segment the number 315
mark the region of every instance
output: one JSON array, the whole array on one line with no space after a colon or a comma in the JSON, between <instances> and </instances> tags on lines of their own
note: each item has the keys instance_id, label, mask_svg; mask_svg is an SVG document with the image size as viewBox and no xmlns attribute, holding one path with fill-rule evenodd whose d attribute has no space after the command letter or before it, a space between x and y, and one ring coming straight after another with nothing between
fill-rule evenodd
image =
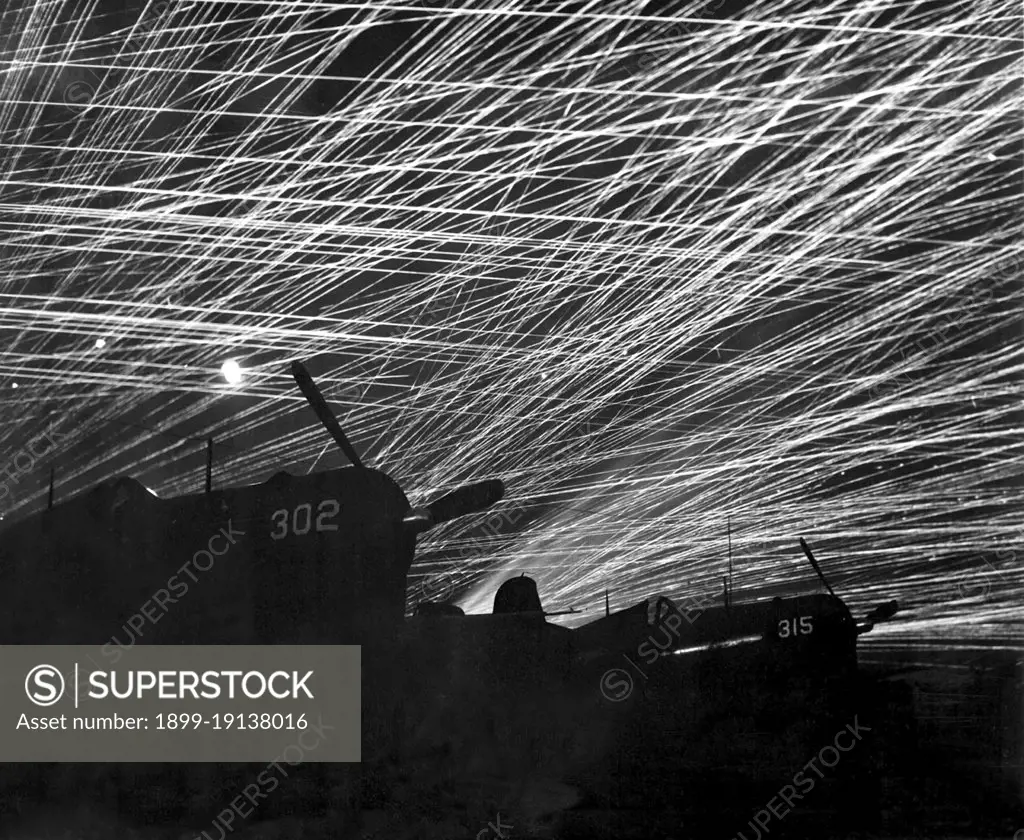
<instances>
[{"instance_id":1,"label":"number 315","mask_svg":"<svg viewBox=\"0 0 1024 840\"><path fill-rule=\"evenodd\" d=\"M784 638L800 635L810 635L813 631L813 617L803 617L799 617L799 626L796 619L779 621L778 625L779 637Z\"/></svg>"},{"instance_id":2,"label":"number 315","mask_svg":"<svg viewBox=\"0 0 1024 840\"><path fill-rule=\"evenodd\" d=\"M292 533L296 535L304 535L310 532L312 525L312 507L310 503L299 504L292 512L286 509L276 510L272 515L276 528L271 534L272 539L279 540L287 536L289 531L288 527L290 518ZM321 532L338 530L338 525L327 521L336 517L340 509L338 501L334 499L325 499L318 504L315 531Z\"/></svg>"}]
</instances>

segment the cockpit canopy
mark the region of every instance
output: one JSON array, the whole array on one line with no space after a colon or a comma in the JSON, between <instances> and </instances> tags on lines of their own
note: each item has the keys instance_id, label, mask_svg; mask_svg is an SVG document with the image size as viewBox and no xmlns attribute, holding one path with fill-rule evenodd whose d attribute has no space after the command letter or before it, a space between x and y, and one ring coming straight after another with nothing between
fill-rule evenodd
<instances>
[{"instance_id":1,"label":"cockpit canopy","mask_svg":"<svg viewBox=\"0 0 1024 840\"><path fill-rule=\"evenodd\" d=\"M536 582L532 579L524 575L506 581L500 586L495 596L493 610L493 614L502 614L522 612L543 612Z\"/></svg>"}]
</instances>

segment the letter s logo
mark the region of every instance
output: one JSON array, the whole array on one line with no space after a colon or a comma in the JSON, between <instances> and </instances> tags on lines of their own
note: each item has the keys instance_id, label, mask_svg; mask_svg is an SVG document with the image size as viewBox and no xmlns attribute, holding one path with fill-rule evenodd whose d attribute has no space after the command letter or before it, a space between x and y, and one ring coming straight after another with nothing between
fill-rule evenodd
<instances>
[{"instance_id":1,"label":"letter s logo","mask_svg":"<svg viewBox=\"0 0 1024 840\"><path fill-rule=\"evenodd\" d=\"M602 694L605 698L613 702L620 702L627 699L633 691L633 680L627 672L619 668L614 668L605 672L601 679L600 685Z\"/></svg>"},{"instance_id":2,"label":"letter s logo","mask_svg":"<svg viewBox=\"0 0 1024 840\"><path fill-rule=\"evenodd\" d=\"M638 652L643 657L646 664L654 664L660 656L659 650L654 649L652 640L647 640L639 645ZM646 658L650 655L650 659Z\"/></svg>"},{"instance_id":3,"label":"letter s logo","mask_svg":"<svg viewBox=\"0 0 1024 840\"><path fill-rule=\"evenodd\" d=\"M25 682L25 688L28 698L35 704L39 706L51 706L60 700L65 690L65 682L62 674L54 666L43 664L35 667L28 673Z\"/></svg>"},{"instance_id":4,"label":"letter s logo","mask_svg":"<svg viewBox=\"0 0 1024 840\"><path fill-rule=\"evenodd\" d=\"M648 52L643 52L637 59L636 64L638 69L642 71L648 70L655 66L658 62L657 56Z\"/></svg>"},{"instance_id":5,"label":"letter s logo","mask_svg":"<svg viewBox=\"0 0 1024 840\"><path fill-rule=\"evenodd\" d=\"M64 99L67 105L88 105L95 95L95 90L89 83L82 81L77 81L72 83L64 90Z\"/></svg>"},{"instance_id":6,"label":"letter s logo","mask_svg":"<svg viewBox=\"0 0 1024 840\"><path fill-rule=\"evenodd\" d=\"M987 598L989 591L989 582L984 580L976 583L968 583L965 577L961 576L957 582L957 591L959 596L965 599L974 597ZM980 589L980 592L972 591Z\"/></svg>"}]
</instances>

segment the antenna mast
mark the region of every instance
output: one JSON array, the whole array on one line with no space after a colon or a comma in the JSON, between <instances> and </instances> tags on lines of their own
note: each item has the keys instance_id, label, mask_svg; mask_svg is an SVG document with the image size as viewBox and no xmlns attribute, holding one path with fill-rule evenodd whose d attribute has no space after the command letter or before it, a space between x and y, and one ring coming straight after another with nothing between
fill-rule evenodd
<instances>
[{"instance_id":1,"label":"antenna mast","mask_svg":"<svg viewBox=\"0 0 1024 840\"><path fill-rule=\"evenodd\" d=\"M725 597L725 605L727 609L729 606L732 582L732 562L731 539L731 516L727 516L727 523L728 547L728 561L729 565L728 580Z\"/></svg>"},{"instance_id":2,"label":"antenna mast","mask_svg":"<svg viewBox=\"0 0 1024 840\"><path fill-rule=\"evenodd\" d=\"M207 437L207 455L206 466L205 487L205 491L208 495L212 490L212 477L213 455L213 450L214 442L213 437Z\"/></svg>"}]
</instances>

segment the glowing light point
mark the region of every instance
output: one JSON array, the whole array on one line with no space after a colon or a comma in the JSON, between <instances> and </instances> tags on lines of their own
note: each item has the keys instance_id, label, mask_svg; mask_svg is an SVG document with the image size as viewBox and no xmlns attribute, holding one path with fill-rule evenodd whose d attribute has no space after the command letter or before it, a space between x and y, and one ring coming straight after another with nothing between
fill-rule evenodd
<instances>
[{"instance_id":1,"label":"glowing light point","mask_svg":"<svg viewBox=\"0 0 1024 840\"><path fill-rule=\"evenodd\" d=\"M228 360L223 363L221 369L222 375L229 384L239 384L242 378L242 371L236 360Z\"/></svg>"},{"instance_id":2,"label":"glowing light point","mask_svg":"<svg viewBox=\"0 0 1024 840\"><path fill-rule=\"evenodd\" d=\"M106 341L102 338L97 338L94 345L96 349L103 349L106 345Z\"/></svg>"}]
</instances>

